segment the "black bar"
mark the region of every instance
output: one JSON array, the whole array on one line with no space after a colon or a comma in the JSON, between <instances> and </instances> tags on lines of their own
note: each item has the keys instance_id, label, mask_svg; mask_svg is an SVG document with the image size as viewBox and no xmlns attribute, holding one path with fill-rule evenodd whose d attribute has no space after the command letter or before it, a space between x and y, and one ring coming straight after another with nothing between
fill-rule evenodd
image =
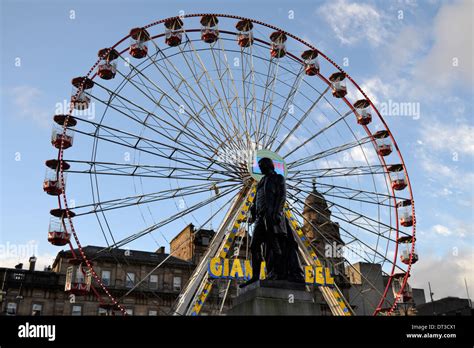
<instances>
[{"instance_id":1,"label":"black bar","mask_svg":"<svg viewBox=\"0 0 474 348\"><path fill-rule=\"evenodd\" d=\"M473 325L471 316L401 317L321 317L309 316L289 317L263 316L241 317L224 316L204 317L140 317L136 316L120 317L13 317L1 316L0 321L0 347L7 347L37 345L75 346L114 345L126 344L136 348L152 343L159 347L183 345L189 346L206 345L240 345L244 347L253 344L283 344L289 347L305 346L314 347L324 343L333 345L342 344L351 346L357 344L385 346L395 344L425 345L429 346L442 345L454 346L465 345L473 346ZM19 327L27 324L31 325L55 325L55 341L48 341L48 337L40 338L19 338ZM455 334L456 337L433 338L433 334ZM419 334L426 337L411 338L406 335Z\"/></svg>"}]
</instances>

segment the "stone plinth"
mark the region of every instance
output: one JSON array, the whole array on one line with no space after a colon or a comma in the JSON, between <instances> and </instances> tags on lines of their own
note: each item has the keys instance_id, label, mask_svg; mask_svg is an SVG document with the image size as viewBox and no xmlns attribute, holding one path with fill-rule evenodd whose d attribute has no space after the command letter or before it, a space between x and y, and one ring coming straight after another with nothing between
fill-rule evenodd
<instances>
[{"instance_id":1,"label":"stone plinth","mask_svg":"<svg viewBox=\"0 0 474 348\"><path fill-rule=\"evenodd\" d=\"M311 293L307 291L304 284L291 283L287 281L263 280L254 283L242 289L238 289L238 294L234 301L233 307L227 311L226 315L320 315L320 307L314 303Z\"/></svg>"}]
</instances>

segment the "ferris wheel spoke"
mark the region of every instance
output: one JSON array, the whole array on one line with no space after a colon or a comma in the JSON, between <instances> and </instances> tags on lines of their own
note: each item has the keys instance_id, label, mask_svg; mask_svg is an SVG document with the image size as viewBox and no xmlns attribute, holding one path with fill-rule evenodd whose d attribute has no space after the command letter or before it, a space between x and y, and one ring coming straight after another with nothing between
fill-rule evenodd
<instances>
[{"instance_id":1,"label":"ferris wheel spoke","mask_svg":"<svg viewBox=\"0 0 474 348\"><path fill-rule=\"evenodd\" d=\"M224 191L221 192L215 196L195 204L175 214L174 214L158 223L148 227L141 231L119 241L113 244L110 248L119 248L136 240L166 225L175 220L183 217L201 208L206 206L215 201L239 189L239 186L234 186Z\"/></svg>"},{"instance_id":2,"label":"ferris wheel spoke","mask_svg":"<svg viewBox=\"0 0 474 348\"><path fill-rule=\"evenodd\" d=\"M351 225L355 227L363 230L374 235L378 238L382 238L388 241L396 243L394 242L396 241L384 235L388 232L392 232L394 231L393 227L383 231L377 229L376 226L370 225L365 225L356 223L357 219L361 218L361 215L356 213L346 213L342 211L336 206L331 203L333 202L328 202L330 205L330 207L335 207L339 214L333 211L332 216L339 220ZM368 228L368 226L376 228L373 230ZM364 214L362 217L367 218ZM297 197L297 195L293 195L293 197Z\"/></svg>"},{"instance_id":3,"label":"ferris wheel spoke","mask_svg":"<svg viewBox=\"0 0 474 348\"><path fill-rule=\"evenodd\" d=\"M184 149L150 139L131 133L123 131L101 124L96 123L86 119L77 118L83 122L91 124L97 129L92 133L83 131L78 129L73 129L74 132L95 138L96 141L99 140L126 147L160 157L169 162L170 160L200 169L207 169L216 164L228 170L225 165L210 157L205 156L192 150ZM205 160L205 163L209 163L207 167L202 167L196 164L198 158ZM109 134L99 134L99 129L102 130ZM176 153L186 156L185 158L176 156ZM140 143L145 143L148 147L140 146ZM153 148L157 152L149 150L149 147Z\"/></svg>"},{"instance_id":4,"label":"ferris wheel spoke","mask_svg":"<svg viewBox=\"0 0 474 348\"><path fill-rule=\"evenodd\" d=\"M224 47L224 40L220 39L217 42L219 48L217 54L213 44L210 50L212 55L215 67L219 76L219 80L225 99L226 100L230 100L230 102L227 102L230 112L233 108L232 104L236 103L237 115L234 117L237 121L237 125L234 125L238 132L242 135L248 136L247 123L246 125L245 113L240 103L240 99L233 74L232 69L229 64L228 60L227 53ZM224 76L227 76L227 95L223 79ZM244 125L243 130L239 126L241 123L239 118L242 118ZM231 94L230 89L234 90L232 99L230 98ZM221 65L224 65L224 71L222 71ZM231 85L229 87L229 80ZM241 145L247 145L246 143Z\"/></svg>"},{"instance_id":5,"label":"ferris wheel spoke","mask_svg":"<svg viewBox=\"0 0 474 348\"><path fill-rule=\"evenodd\" d=\"M366 137L358 140L340 145L324 150L320 152L309 155L287 163L288 169L289 170L320 159L339 153L349 150L353 148L361 146L372 141L371 137Z\"/></svg>"},{"instance_id":6,"label":"ferris wheel spoke","mask_svg":"<svg viewBox=\"0 0 474 348\"><path fill-rule=\"evenodd\" d=\"M383 260L397 267L402 270L400 267L393 263L393 260L389 260L386 256L382 254L371 246L355 236L348 230L345 228L341 226L339 226L340 229L344 231L347 235L355 239L360 243L371 250L373 252L377 255ZM303 207L306 207L311 210L315 212L324 218L326 221L331 222L329 218L325 217L323 213L314 207L309 205L304 202L304 200L295 195L290 192L288 192L290 196L291 199L295 200L300 203Z\"/></svg>"},{"instance_id":7,"label":"ferris wheel spoke","mask_svg":"<svg viewBox=\"0 0 474 348\"><path fill-rule=\"evenodd\" d=\"M154 273L163 265L164 265L169 258L173 257L175 253L179 251L181 247L190 240L191 236L190 236L185 239L178 245L176 247L174 251L170 251L167 257L154 268L140 280L135 284L133 288L127 291L119 300L124 298L129 295L136 289ZM224 202L220 208L216 210L216 212L210 214L209 218L203 222L201 224L197 229L198 230L202 229L220 213L226 209L231 204L231 200L226 201L228 202ZM98 258L104 251L110 250L111 249L102 249L97 254Z\"/></svg>"},{"instance_id":8,"label":"ferris wheel spoke","mask_svg":"<svg viewBox=\"0 0 474 348\"><path fill-rule=\"evenodd\" d=\"M167 110L165 106L161 102L162 97L158 100L154 99L142 89L138 87L138 83L129 78L128 80L132 86L133 86L162 110L166 112L172 119L175 122L179 125L179 129L173 124L178 133L176 140L183 134L187 135L188 139L196 139L195 135L189 133L184 131L188 127L180 120L172 115L178 110L181 110L181 104L147 77L141 71L136 69L133 65L129 65L137 72L138 77L144 76L162 96L170 102L171 112ZM219 134L216 129L210 132L201 119L198 123L207 130L208 134L218 143L221 141L214 134ZM159 123L163 122L163 119L158 117L155 113L147 111L123 97L119 96L123 99L135 106L141 109L149 115L151 115L157 119ZM200 119L199 114L193 116L184 108L183 113L189 115L189 120L194 119L192 120ZM202 133L201 127L198 127L192 131L202 135L205 140L209 137ZM226 129L221 127L222 134L227 134L227 139L231 136L227 133ZM205 142L201 141L202 144L215 151L215 147L210 146ZM165 123L169 126L170 122ZM186 104L189 108L189 105L186 101ZM176 90L176 86L172 87ZM126 78L124 74L124 78Z\"/></svg>"},{"instance_id":9,"label":"ferris wheel spoke","mask_svg":"<svg viewBox=\"0 0 474 348\"><path fill-rule=\"evenodd\" d=\"M174 152L184 151L184 153L189 154L189 153L194 154L199 157L205 159L209 162L209 166L217 164L223 168L230 169L227 165L217 161L213 158L217 150L213 150L210 158L207 154L206 149L200 147L194 142L192 137L189 137L193 144L186 144L184 141L176 142L176 139L167 134L163 133L162 131L151 126L146 119L142 121L141 119L135 118L110 104L101 100L94 96L90 96L93 98L113 109L126 117L131 119L134 121L139 123L145 127L152 130L161 136L169 140L173 144L159 143L159 144L168 148L172 153L165 155L169 158L173 156ZM144 137L128 133L126 133L137 139L133 147L141 151L145 151L149 153L153 153L138 146ZM125 133L123 131L119 131L114 128L101 124L97 124L89 120L81 119L84 122L98 125L99 128L111 130L121 133ZM195 151L196 149L201 150L205 155L199 153ZM158 142L148 139L148 143L156 143ZM185 146L185 151L178 145ZM112 139L108 141L114 142ZM125 145L130 146L131 144Z\"/></svg>"},{"instance_id":10,"label":"ferris wheel spoke","mask_svg":"<svg viewBox=\"0 0 474 348\"><path fill-rule=\"evenodd\" d=\"M252 122L252 115L256 115L257 109L256 95L255 84L255 72L253 58L253 45L250 45L247 51L250 53L244 53L245 48L241 47L241 52L240 50L241 62L242 82L243 100L245 105L244 110L245 119L247 132L246 131L247 141L250 147L252 142L251 135L256 131L254 122ZM248 94L251 100L247 101ZM249 115L247 110L250 110L250 115Z\"/></svg>"},{"instance_id":11,"label":"ferris wheel spoke","mask_svg":"<svg viewBox=\"0 0 474 348\"><path fill-rule=\"evenodd\" d=\"M156 44L154 40L151 40L155 46L158 53L167 61L168 65L159 66L157 60L152 60L152 63L171 87L175 91L181 91L178 95L186 107L194 112L194 116L188 113L185 108L183 111L190 116L188 122L193 121L201 127L205 127L209 137L210 136L218 143L223 142L216 135L220 132L227 134L227 138L231 137L227 132L227 128L223 126L217 118L214 110L213 116L217 121L219 125L219 129L214 125L213 119L209 116L210 125L205 123L204 119L200 116L202 110L206 110L206 114L210 115L210 108L208 103L204 102L196 91L192 87L187 80L182 74L180 70L175 66L163 50L160 49ZM188 92L185 96L183 89L179 89L182 84L187 92L192 91L192 93L197 100L192 97ZM196 101L202 108L197 112L194 104ZM173 76L178 77L180 81L177 85L173 80ZM175 73L172 73L168 66L171 66ZM168 77L164 72L165 69L168 74ZM209 126L214 129L210 131ZM189 101L193 104L194 105L190 105Z\"/></svg>"},{"instance_id":12,"label":"ferris wheel spoke","mask_svg":"<svg viewBox=\"0 0 474 348\"><path fill-rule=\"evenodd\" d=\"M389 207L394 207L389 203L393 198L393 196L388 195L380 193L374 193L374 192L340 186L332 184L326 184L319 182L317 186L324 187L320 192L325 196L348 200L377 205L383 205ZM300 184L305 182L304 180L300 180L295 183L295 187Z\"/></svg>"},{"instance_id":13,"label":"ferris wheel spoke","mask_svg":"<svg viewBox=\"0 0 474 348\"><path fill-rule=\"evenodd\" d=\"M392 195L379 192L370 191L339 185L331 184L327 184L322 182L318 182L318 185L327 188L323 191L321 191L324 195L329 194L340 194L342 198L350 200L359 199L365 199L369 200L365 203L384 204L393 208L394 206L386 203L395 200L402 200L407 199L397 196L392 196ZM299 180L293 180L296 186L302 183L308 184L313 182L305 179L301 179Z\"/></svg>"},{"instance_id":14,"label":"ferris wheel spoke","mask_svg":"<svg viewBox=\"0 0 474 348\"><path fill-rule=\"evenodd\" d=\"M352 114L352 110L350 110L343 115L332 122L328 125L324 127L319 131L307 139L301 144L297 147L296 147L292 150L283 156L283 158L285 158L289 156L295 152L299 149L304 147L307 144L332 127L345 119L348 115Z\"/></svg>"},{"instance_id":15,"label":"ferris wheel spoke","mask_svg":"<svg viewBox=\"0 0 474 348\"><path fill-rule=\"evenodd\" d=\"M134 65L129 64L143 82L141 76L145 76L146 78L154 87L146 86L146 84L142 82L135 82L131 84L149 99L150 97L142 89L137 86L138 83L147 87L148 90L154 90L162 95L158 101L155 101L157 106L164 111L177 123L182 126L178 129L177 128L178 134L175 138L176 143L182 134L186 135L188 139L194 139L195 137L193 134L185 133L184 132L191 120L198 121L199 127L193 129L193 132L202 135L203 139L208 139L209 136L216 141L216 146L214 148L218 147L223 141L215 135L220 133L211 121L213 130L209 130L209 125L206 125L203 119L199 116L202 109L198 112L192 108L190 106L186 99L181 97L182 100L190 110L194 111L195 115L190 114L185 108L181 109L181 104L172 97L150 79L143 74L143 72L138 69ZM173 116L177 108L183 111L183 114L187 114L189 117L185 124ZM164 97L170 104L171 110L167 111L165 106L160 102ZM153 58L149 58L153 61L150 65L155 65L166 79L166 75L158 67ZM174 91L178 91L180 87L170 83L170 85ZM227 134L226 129L221 127L220 129L223 134ZM203 133L201 128L204 128L207 132L208 136ZM157 117L154 113L150 113L152 116ZM161 123L162 119L158 118L159 123ZM226 138L230 138L229 134ZM232 144L232 139L229 140ZM202 104L204 109L206 107Z\"/></svg>"},{"instance_id":16,"label":"ferris wheel spoke","mask_svg":"<svg viewBox=\"0 0 474 348\"><path fill-rule=\"evenodd\" d=\"M279 144L275 150L275 152L278 152L301 126L303 123L312 112L314 109L330 88L329 85L323 92L319 94L318 98L314 101L308 109L308 110L304 112L300 119L298 120L296 124L285 137ZM274 139L270 145L271 147L274 143Z\"/></svg>"},{"instance_id":17,"label":"ferris wheel spoke","mask_svg":"<svg viewBox=\"0 0 474 348\"><path fill-rule=\"evenodd\" d=\"M235 137L236 138L237 148L244 146L240 136L235 136L235 135L239 135L239 130L237 127L229 105L223 101L218 89L215 84L214 79L207 69L195 47L192 40L189 37L186 31L184 31L186 39L185 44L178 46L184 56L189 59L184 59L196 82L196 84L200 90L206 102L206 105L210 105L216 120L218 120L217 114L214 109L218 103L221 106L231 123L229 124L223 114L219 120L224 122L224 129L231 129ZM204 80L208 89L208 94L203 90L201 85L203 84L201 80L203 77L207 77ZM214 92L217 99L215 103L209 101L209 99L212 95L212 91ZM193 54L186 55L184 49L186 46L190 47ZM199 78L197 78L197 69L199 65L202 72ZM194 70L190 65L190 61L193 62ZM197 59L198 64L195 63ZM211 84L212 88L208 85Z\"/></svg>"},{"instance_id":18,"label":"ferris wheel spoke","mask_svg":"<svg viewBox=\"0 0 474 348\"><path fill-rule=\"evenodd\" d=\"M255 143L258 144L262 143L262 147L265 135L264 130L266 123L266 118L271 117L271 113L273 102L273 94L275 83L277 80L278 70L280 62L277 58L277 63L274 63L275 59L273 57L268 61L268 66L267 73L265 77L265 82L263 94L263 99L261 104L257 126L257 130Z\"/></svg>"},{"instance_id":19,"label":"ferris wheel spoke","mask_svg":"<svg viewBox=\"0 0 474 348\"><path fill-rule=\"evenodd\" d=\"M283 106L279 115L272 126L269 118L265 129L266 139L265 137L264 148L270 148L273 143L276 139L279 130L285 119L290 113L290 108L293 107L294 101L295 96L299 89L304 75L304 68L301 64L297 64L295 68L296 73L293 73L294 78L288 93L284 98L284 102ZM275 89L273 89L272 94L273 96L275 93ZM287 83L284 84L288 85Z\"/></svg>"},{"instance_id":20,"label":"ferris wheel spoke","mask_svg":"<svg viewBox=\"0 0 474 348\"><path fill-rule=\"evenodd\" d=\"M276 139L282 124L284 123L286 117L290 114L290 110L294 103L294 98L300 87L304 74L304 67L300 64L298 64L299 70L295 73L295 77L292 84L287 96L285 97L285 101L281 111L278 117L275 121L271 129L270 121L268 122L266 130L267 137L264 144L264 148L270 148Z\"/></svg>"},{"instance_id":21,"label":"ferris wheel spoke","mask_svg":"<svg viewBox=\"0 0 474 348\"><path fill-rule=\"evenodd\" d=\"M149 203L184 197L197 195L203 193L214 191L217 186L220 190L234 188L241 186L238 184L230 184L225 180L214 180L213 182L202 184L197 184L171 189L167 189L151 193L146 193L138 195L100 201L99 200L89 204L80 205L74 208L75 216L80 216L89 214L102 212L110 210L126 208L132 206L141 205Z\"/></svg>"},{"instance_id":22,"label":"ferris wheel spoke","mask_svg":"<svg viewBox=\"0 0 474 348\"><path fill-rule=\"evenodd\" d=\"M304 179L308 180L313 179L322 179L326 178L354 176L364 175L383 174L387 174L385 166L381 165L371 165L367 166L339 167L324 168L306 169L288 170L288 180L295 180Z\"/></svg>"},{"instance_id":23,"label":"ferris wheel spoke","mask_svg":"<svg viewBox=\"0 0 474 348\"><path fill-rule=\"evenodd\" d=\"M325 198L325 201L329 204L329 208L335 208L343 217L339 216L336 212L332 211L332 215L339 219L372 233L373 233L395 243L396 241L384 235L385 233L395 231L396 227L386 224L381 221L376 220L366 215L329 200ZM298 195L298 193L303 193L307 196L311 194L312 190L308 188L301 185L297 186L290 186L292 190L296 191ZM387 228L385 231L381 231L380 228L381 227ZM365 222L365 224L362 224L357 221L361 220ZM367 226L371 227L373 229L369 229Z\"/></svg>"},{"instance_id":24,"label":"ferris wheel spoke","mask_svg":"<svg viewBox=\"0 0 474 348\"><path fill-rule=\"evenodd\" d=\"M122 115L140 124L177 145L175 138L168 133L164 133L163 130L165 130L164 125L166 125L178 132L183 132L184 126L171 116L172 120L177 122L181 127L158 116L154 113L150 111L138 106L122 96L114 92L99 84L97 85L107 91L112 97L117 99L121 102L125 102L137 106L146 117L143 121L138 117L135 114L129 107L124 104L124 106L130 113L125 112L119 107L107 101L101 99L94 95L91 95L91 97L108 107L118 112ZM206 151L214 152L215 148L210 146L209 144L199 139L199 137L192 136L192 134L187 133L189 140L193 143L191 147ZM152 117L157 121L158 129L152 126L151 123L147 122L148 117ZM205 147L201 147L196 144L195 140L199 141ZM161 107L161 109L168 113L165 108ZM180 144L184 144L181 140Z\"/></svg>"},{"instance_id":25,"label":"ferris wheel spoke","mask_svg":"<svg viewBox=\"0 0 474 348\"><path fill-rule=\"evenodd\" d=\"M214 175L220 175L230 181L234 180L239 182L242 180L228 171L223 171L193 167L187 167L163 166L139 164L88 161L72 160L68 159L64 162L78 164L81 168L71 168L65 171L68 173L87 174L129 176L158 178L169 179L196 180L210 180L214 178Z\"/></svg>"}]
</instances>

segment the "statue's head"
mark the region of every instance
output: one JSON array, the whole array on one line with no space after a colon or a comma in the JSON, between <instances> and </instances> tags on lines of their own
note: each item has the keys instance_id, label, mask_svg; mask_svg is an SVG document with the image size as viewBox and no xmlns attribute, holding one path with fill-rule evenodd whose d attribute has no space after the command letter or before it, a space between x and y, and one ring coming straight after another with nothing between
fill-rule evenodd
<instances>
[{"instance_id":1,"label":"statue's head","mask_svg":"<svg viewBox=\"0 0 474 348\"><path fill-rule=\"evenodd\" d=\"M265 157L263 158L261 158L258 162L259 167L263 175L265 175L269 174L273 172L275 168L272 159Z\"/></svg>"}]
</instances>

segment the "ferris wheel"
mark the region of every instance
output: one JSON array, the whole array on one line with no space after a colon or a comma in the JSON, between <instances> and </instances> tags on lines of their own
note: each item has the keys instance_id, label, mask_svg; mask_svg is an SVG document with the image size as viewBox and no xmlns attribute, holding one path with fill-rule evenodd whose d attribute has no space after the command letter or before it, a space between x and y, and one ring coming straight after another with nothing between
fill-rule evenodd
<instances>
[{"instance_id":1,"label":"ferris wheel","mask_svg":"<svg viewBox=\"0 0 474 348\"><path fill-rule=\"evenodd\" d=\"M93 260L83 252L82 243L103 238L106 253L113 249L167 242L186 225L217 228L206 254L182 292L173 313L193 315L199 314L214 283L207 275L206 264L211 256L226 256L240 233L249 233L246 217L259 175L256 161L260 156L273 158L277 171L286 176L288 201L285 208L305 264L327 264L337 275L335 288L319 288L333 315L353 315L351 304L355 297L373 302L373 314L390 314L411 297L408 283L411 267L419 259L415 249L415 212L411 186L402 156L392 133L373 103L352 78L321 51L291 33L260 21L226 14L189 14L157 21L132 30L115 44L98 52L98 60L85 75L73 79L69 114L55 115L51 143L58 151L57 158L46 161L48 173L43 184L43 191L58 198L59 207L52 209L48 240L55 245L68 245L78 252L72 265L66 290L78 294L94 292L101 302L125 313L121 298L115 298L94 270ZM362 262L382 272L386 280L382 287L374 285L371 277L354 266ZM334 242L344 251L335 255L325 253ZM351 274L364 283L366 287L351 287ZM85 275L79 281L71 279L74 267ZM126 257L116 261L126 263Z\"/></svg>"}]
</instances>

